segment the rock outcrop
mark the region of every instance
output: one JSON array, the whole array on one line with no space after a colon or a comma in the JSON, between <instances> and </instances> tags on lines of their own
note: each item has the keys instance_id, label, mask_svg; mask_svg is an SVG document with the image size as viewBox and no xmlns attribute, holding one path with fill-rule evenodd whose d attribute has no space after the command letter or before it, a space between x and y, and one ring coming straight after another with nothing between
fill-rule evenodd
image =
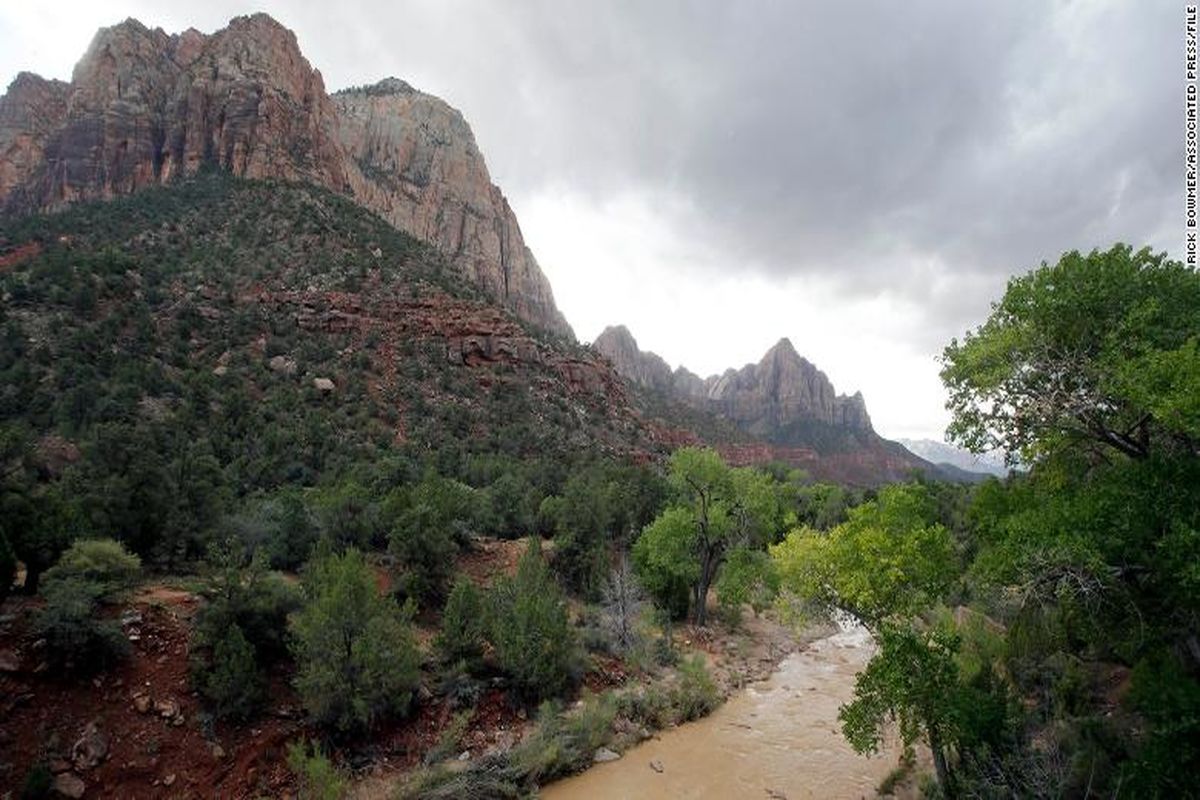
<instances>
[{"instance_id":1,"label":"rock outcrop","mask_svg":"<svg viewBox=\"0 0 1200 800\"><path fill-rule=\"evenodd\" d=\"M779 431L797 423L813 422L861 433L872 433L871 423L861 392L850 396L838 395L826 375L799 354L788 339L782 339L766 353L758 363L702 379L682 367L674 371L655 353L641 351L632 335L624 326L607 327L592 345L610 360L622 376L639 386L663 392L692 407L721 414L751 434L769 439Z\"/></svg>"},{"instance_id":2,"label":"rock outcrop","mask_svg":"<svg viewBox=\"0 0 1200 800\"><path fill-rule=\"evenodd\" d=\"M913 469L936 473L934 467L893 442L883 439L873 430L862 394L838 395L826 375L797 353L789 339L781 339L759 362L703 379L682 367L673 371L657 354L642 351L624 325L607 328L592 344L628 382L690 411L722 418L733 424L738 434L733 437L714 431L706 435L689 429L687 414L666 412L675 419L652 419L659 440L673 447L706 443L717 448L730 464L741 465L783 462L799 467L818 478L866 485L905 478ZM652 404L652 415L664 412L662 402Z\"/></svg>"},{"instance_id":3,"label":"rock outcrop","mask_svg":"<svg viewBox=\"0 0 1200 800\"><path fill-rule=\"evenodd\" d=\"M22 72L0 100L0 212L54 211L77 201L109 198L213 167L244 177L312 182L348 196L400 228L443 249L466 280L519 317L543 329L571 338L571 330L555 305L550 286L524 241L512 209L491 179L466 120L450 106L395 79L329 96L320 73L303 56L293 33L264 13L233 19L226 28L207 36L192 29L174 36L132 20L100 30L67 84Z\"/></svg>"}]
</instances>

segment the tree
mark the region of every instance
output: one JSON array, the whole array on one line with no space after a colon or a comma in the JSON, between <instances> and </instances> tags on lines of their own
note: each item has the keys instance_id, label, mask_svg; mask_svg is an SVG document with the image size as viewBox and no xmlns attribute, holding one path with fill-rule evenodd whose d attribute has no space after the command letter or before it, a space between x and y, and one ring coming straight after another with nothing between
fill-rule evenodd
<instances>
[{"instance_id":1,"label":"tree","mask_svg":"<svg viewBox=\"0 0 1200 800\"><path fill-rule=\"evenodd\" d=\"M780 586L779 576L773 561L765 551L740 546L731 552L716 583L717 594L720 605L737 618L743 605L749 604L756 616L771 604L778 594Z\"/></svg>"},{"instance_id":2,"label":"tree","mask_svg":"<svg viewBox=\"0 0 1200 800\"><path fill-rule=\"evenodd\" d=\"M622 557L617 565L611 572L603 590L601 605L604 626L619 653L628 653L639 640L637 626L644 608L644 597L633 570L627 558Z\"/></svg>"},{"instance_id":3,"label":"tree","mask_svg":"<svg viewBox=\"0 0 1200 800\"><path fill-rule=\"evenodd\" d=\"M476 667L482 656L486 629L484 615L485 607L483 594L469 578L460 577L455 583L447 600L442 619L442 624L435 642L435 648L445 663L450 664L463 660L469 668Z\"/></svg>"},{"instance_id":4,"label":"tree","mask_svg":"<svg viewBox=\"0 0 1200 800\"><path fill-rule=\"evenodd\" d=\"M418 681L420 656L412 632L410 618L390 598L379 595L373 573L358 550L351 549L341 554L324 553L316 556L304 570L305 607L292 619L293 649L297 667L295 685L303 703L315 721L341 734L370 727L382 714L406 708Z\"/></svg>"},{"instance_id":5,"label":"tree","mask_svg":"<svg viewBox=\"0 0 1200 800\"><path fill-rule=\"evenodd\" d=\"M890 618L906 619L922 613L946 593L958 572L952 537L942 525L931 522L935 509L927 490L917 483L883 487L877 498L850 510L848 519L825 535L805 528L791 531L784 541L770 549L784 586L805 598L852 612L869 627L876 628Z\"/></svg>"},{"instance_id":6,"label":"tree","mask_svg":"<svg viewBox=\"0 0 1200 800\"><path fill-rule=\"evenodd\" d=\"M676 494L676 502L661 513L642 533L634 547L634 561L643 584L660 600L670 600L682 582L689 586L693 621L703 626L707 619L706 602L708 593L729 551L739 545L762 545L770 541L786 517L775 485L769 475L752 469L730 469L712 449L682 448L671 457L669 480Z\"/></svg>"},{"instance_id":7,"label":"tree","mask_svg":"<svg viewBox=\"0 0 1200 800\"><path fill-rule=\"evenodd\" d=\"M467 540L473 507L472 490L463 484L428 473L419 483L400 497L390 497L384 508L394 519L389 535L389 551L396 556L401 570L400 589L403 594L421 601L439 602L445 597L446 585L451 574L459 542Z\"/></svg>"},{"instance_id":8,"label":"tree","mask_svg":"<svg viewBox=\"0 0 1200 800\"><path fill-rule=\"evenodd\" d=\"M235 623L222 630L212 649L211 665L200 674L200 691L209 702L218 718L248 719L258 708L264 699L264 683L253 646L247 641L240 627Z\"/></svg>"},{"instance_id":9,"label":"tree","mask_svg":"<svg viewBox=\"0 0 1200 800\"><path fill-rule=\"evenodd\" d=\"M921 737L926 738L932 752L939 783L949 795L952 791L946 751L954 745L957 737L956 702L961 685L954 657L959 645L957 637L940 630L921 632L908 627L887 624L875 632L879 650L856 679L854 700L840 708L839 714L845 737L858 753L868 754L877 752L887 721L897 720L902 743L908 748Z\"/></svg>"},{"instance_id":10,"label":"tree","mask_svg":"<svg viewBox=\"0 0 1200 800\"><path fill-rule=\"evenodd\" d=\"M941 376L950 393L948 407L954 415L948 433L970 449L981 451L999 447L1028 463L1063 446L1084 443L1100 453L1143 459L1159 448L1177 447L1195 456L1200 435L1196 388L1200 387L1200 359L1195 358L1200 326L1200 274L1165 256L1119 244L1104 252L1066 253L1055 266L1046 265L1010 281L1004 295L982 327L944 348Z\"/></svg>"},{"instance_id":11,"label":"tree","mask_svg":"<svg viewBox=\"0 0 1200 800\"><path fill-rule=\"evenodd\" d=\"M571 681L576 661L577 643L570 623L565 597L553 579L542 556L538 540L531 538L514 577L499 582L493 591L490 619L490 636L500 667L512 677L518 691L528 699L539 700L560 695Z\"/></svg>"}]
</instances>

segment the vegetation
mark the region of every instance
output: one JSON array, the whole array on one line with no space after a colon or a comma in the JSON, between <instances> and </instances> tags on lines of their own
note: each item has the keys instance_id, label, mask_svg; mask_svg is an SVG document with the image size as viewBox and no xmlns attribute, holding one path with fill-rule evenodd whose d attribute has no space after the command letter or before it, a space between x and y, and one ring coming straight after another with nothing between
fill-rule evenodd
<instances>
[{"instance_id":1,"label":"vegetation","mask_svg":"<svg viewBox=\"0 0 1200 800\"><path fill-rule=\"evenodd\" d=\"M317 745L302 740L289 744L287 751L287 763L289 768L297 778L299 786L299 800L338 800L345 795L346 781L344 777Z\"/></svg>"},{"instance_id":2,"label":"vegetation","mask_svg":"<svg viewBox=\"0 0 1200 800\"><path fill-rule=\"evenodd\" d=\"M693 619L699 626L706 623L708 593L730 551L738 547L760 546L773 540L785 520L785 507L779 485L766 473L751 468L733 469L724 463L716 452L708 449L682 448L671 456L669 478L676 500L645 529L633 548L634 562L642 582L661 605L675 613L690 606Z\"/></svg>"},{"instance_id":3,"label":"vegetation","mask_svg":"<svg viewBox=\"0 0 1200 800\"><path fill-rule=\"evenodd\" d=\"M934 753L939 792L947 796L1186 796L1191 792L1196 760L1200 601L1195 574L1200 514L1200 424L1194 410L1200 363L1195 350L1200 323L1200 276L1163 256L1119 245L1105 252L1074 253L1013 280L985 324L945 349L943 377L951 393L952 435L975 449L1002 446L1032 468L1026 473L988 482L970 492L923 484L886 487L826 533L800 528L771 550L786 588L814 601L852 611L874 631L880 650L858 679L855 699L840 712L846 737L861 752L876 748L884 722L897 719L905 743L923 739ZM1132 690L1123 698L1106 690L1102 675L1127 675Z\"/></svg>"},{"instance_id":4,"label":"vegetation","mask_svg":"<svg viewBox=\"0 0 1200 800\"><path fill-rule=\"evenodd\" d=\"M297 668L296 688L313 720L341 734L368 728L384 713L406 710L418 680L419 653L411 630L409 615L389 598L379 595L372 571L358 551L351 549L342 554L322 553L307 565L304 575L305 605L292 620L294 654Z\"/></svg>"},{"instance_id":5,"label":"vegetation","mask_svg":"<svg viewBox=\"0 0 1200 800\"><path fill-rule=\"evenodd\" d=\"M462 577L455 583L446 603L439 632L435 642L435 649L445 663L465 662L469 666L477 666L482 657L487 628L485 616L485 599L483 594L471 580Z\"/></svg>"},{"instance_id":6,"label":"vegetation","mask_svg":"<svg viewBox=\"0 0 1200 800\"><path fill-rule=\"evenodd\" d=\"M514 578L503 580L493 591L489 630L499 666L511 677L518 692L526 698L536 700L559 696L575 676L577 661L577 644L562 592L555 583L540 551L540 542L531 539Z\"/></svg>"},{"instance_id":7,"label":"vegetation","mask_svg":"<svg viewBox=\"0 0 1200 800\"><path fill-rule=\"evenodd\" d=\"M35 630L45 638L48 654L56 665L68 670L92 671L105 667L128 653L129 645L119 623L101 615L102 605L111 602L133 583L141 566L138 559L126 552L120 544L111 540L81 540L74 543L48 572L42 586L45 605L35 617Z\"/></svg>"}]
</instances>

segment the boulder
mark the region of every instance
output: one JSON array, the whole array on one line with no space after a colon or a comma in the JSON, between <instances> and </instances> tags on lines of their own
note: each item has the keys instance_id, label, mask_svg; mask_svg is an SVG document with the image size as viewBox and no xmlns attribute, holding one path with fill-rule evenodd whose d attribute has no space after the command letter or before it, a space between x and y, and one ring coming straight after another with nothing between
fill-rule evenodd
<instances>
[{"instance_id":1,"label":"boulder","mask_svg":"<svg viewBox=\"0 0 1200 800\"><path fill-rule=\"evenodd\" d=\"M55 776L52 785L54 792L61 796L76 799L84 797L86 790L86 783L78 776L69 772L65 772Z\"/></svg>"},{"instance_id":2,"label":"boulder","mask_svg":"<svg viewBox=\"0 0 1200 800\"><path fill-rule=\"evenodd\" d=\"M335 384L331 379L323 377L317 377L313 379L313 387L322 393L327 394L334 392L336 388Z\"/></svg>"},{"instance_id":3,"label":"boulder","mask_svg":"<svg viewBox=\"0 0 1200 800\"><path fill-rule=\"evenodd\" d=\"M81 772L93 769L103 761L108 752L108 738L100 732L97 721L92 721L86 725L83 732L73 745L71 752L71 760L76 770Z\"/></svg>"},{"instance_id":4,"label":"boulder","mask_svg":"<svg viewBox=\"0 0 1200 800\"><path fill-rule=\"evenodd\" d=\"M601 747L595 751L593 758L593 763L605 763L615 761L621 758L620 754L606 747Z\"/></svg>"}]
</instances>

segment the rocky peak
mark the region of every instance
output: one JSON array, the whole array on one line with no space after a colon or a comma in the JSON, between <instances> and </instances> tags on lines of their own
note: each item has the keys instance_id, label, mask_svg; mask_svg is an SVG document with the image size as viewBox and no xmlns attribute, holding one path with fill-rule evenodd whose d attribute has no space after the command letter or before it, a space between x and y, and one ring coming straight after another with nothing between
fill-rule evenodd
<instances>
[{"instance_id":1,"label":"rocky peak","mask_svg":"<svg viewBox=\"0 0 1200 800\"><path fill-rule=\"evenodd\" d=\"M641 351L632 335L623 325L604 330L593 346L610 359L619 373L635 384L666 392L675 399L698 409L718 413L752 434L768 438L801 424L813 422L864 434L874 434L861 393L849 397L837 394L827 376L799 354L788 338L781 339L756 363L702 379L680 366L673 374L658 355Z\"/></svg>"},{"instance_id":2,"label":"rocky peak","mask_svg":"<svg viewBox=\"0 0 1200 800\"><path fill-rule=\"evenodd\" d=\"M208 36L192 29L172 36L132 19L99 31L66 85L22 74L0 101L0 212L52 211L72 202L120 195L213 165L244 177L310 181L351 197L401 229L440 247L460 269L462 276L518 316L542 328L570 338L571 330L555 305L550 285L524 242L514 212L491 180L468 123L455 108L392 77L368 87L327 95L321 74L303 56L293 32L262 13L234 18L227 27Z\"/></svg>"},{"instance_id":3,"label":"rocky peak","mask_svg":"<svg viewBox=\"0 0 1200 800\"><path fill-rule=\"evenodd\" d=\"M601 333L593 343L593 347L612 362L617 372L638 385L665 391L671 390L673 385L673 375L667 363L654 353L641 351L636 341L625 325L609 326Z\"/></svg>"}]
</instances>

